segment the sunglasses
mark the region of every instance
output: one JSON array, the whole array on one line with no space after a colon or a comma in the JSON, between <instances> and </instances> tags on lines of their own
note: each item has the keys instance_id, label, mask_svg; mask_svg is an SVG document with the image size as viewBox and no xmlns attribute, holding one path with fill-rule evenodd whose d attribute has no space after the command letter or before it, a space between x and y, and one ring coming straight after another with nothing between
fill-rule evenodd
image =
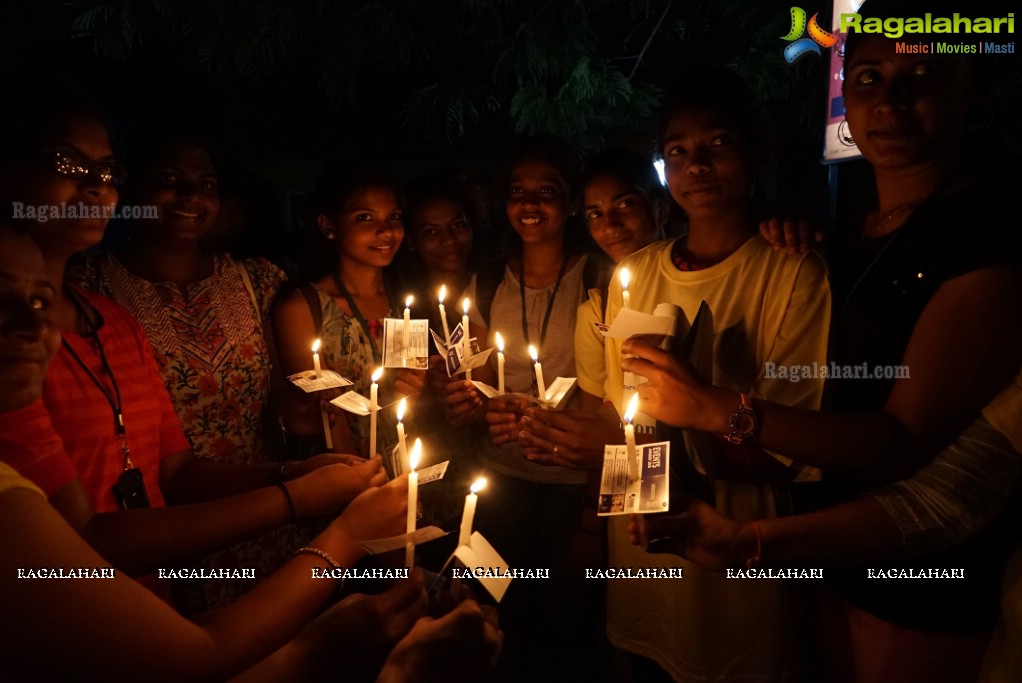
<instances>
[{"instance_id":1,"label":"sunglasses","mask_svg":"<svg viewBox=\"0 0 1022 683\"><path fill-rule=\"evenodd\" d=\"M94 162L71 153L62 151L42 153L50 160L52 169L59 175L68 178L81 179L91 176L106 184L117 186L122 185L128 175L126 169L118 163L108 161Z\"/></svg>"}]
</instances>

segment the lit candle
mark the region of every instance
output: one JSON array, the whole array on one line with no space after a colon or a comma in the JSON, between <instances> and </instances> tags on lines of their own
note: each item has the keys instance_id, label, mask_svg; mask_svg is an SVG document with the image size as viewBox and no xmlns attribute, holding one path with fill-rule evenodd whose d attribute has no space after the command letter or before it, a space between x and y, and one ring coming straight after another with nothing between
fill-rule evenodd
<instances>
[{"instance_id":1,"label":"lit candle","mask_svg":"<svg viewBox=\"0 0 1022 683\"><path fill-rule=\"evenodd\" d=\"M318 337L312 344L312 349L314 369L314 379L320 379L321 370L320 357L318 353L321 345L321 341Z\"/></svg>"},{"instance_id":2,"label":"lit candle","mask_svg":"<svg viewBox=\"0 0 1022 683\"><path fill-rule=\"evenodd\" d=\"M326 449L333 449L332 436L330 425L329 416L325 408L321 404L321 415L324 432ZM318 352L321 345L321 341L318 337L312 344L312 349L314 369L314 378L318 380L321 375L321 368L320 357Z\"/></svg>"},{"instance_id":3,"label":"lit candle","mask_svg":"<svg viewBox=\"0 0 1022 683\"><path fill-rule=\"evenodd\" d=\"M487 482L486 479L481 477L472 484L470 491L466 498L461 525L458 545L461 546L469 545L472 532L473 522L478 498L477 493L485 487Z\"/></svg>"},{"instance_id":4,"label":"lit candle","mask_svg":"<svg viewBox=\"0 0 1022 683\"><path fill-rule=\"evenodd\" d=\"M498 367L498 394L505 394L505 378L504 371L505 359L503 351L504 351L504 342L501 335L498 331L495 335L496 344L498 349L497 359Z\"/></svg>"},{"instance_id":5,"label":"lit candle","mask_svg":"<svg viewBox=\"0 0 1022 683\"><path fill-rule=\"evenodd\" d=\"M407 366L409 358L411 354L410 343L411 326L410 313L410 306L414 299L413 295L406 296L403 323L402 348L403 365Z\"/></svg>"},{"instance_id":6,"label":"lit candle","mask_svg":"<svg viewBox=\"0 0 1022 683\"><path fill-rule=\"evenodd\" d=\"M402 398L397 407L397 427L399 454L399 458L402 468L408 457L408 453L406 443L406 436L403 422L403 418L406 411L406 399Z\"/></svg>"},{"instance_id":7,"label":"lit candle","mask_svg":"<svg viewBox=\"0 0 1022 683\"><path fill-rule=\"evenodd\" d=\"M539 397L541 401L546 400L546 388L542 371L542 367L538 359L538 354L534 345L529 345L528 349L529 354L533 361L538 390Z\"/></svg>"},{"instance_id":8,"label":"lit candle","mask_svg":"<svg viewBox=\"0 0 1022 683\"><path fill-rule=\"evenodd\" d=\"M411 534L416 530L418 473L415 471L421 458L422 446L421 439L416 437L409 461L408 502L406 525L406 533ZM414 564L414 555L415 547L413 542L407 541L406 548L405 566L411 568Z\"/></svg>"},{"instance_id":9,"label":"lit candle","mask_svg":"<svg viewBox=\"0 0 1022 683\"><path fill-rule=\"evenodd\" d=\"M638 403L638 394L634 393L631 399L624 415L624 428L627 450L627 458L629 477L630 480L638 479L640 475L640 468L637 457L637 450L635 436L635 431L633 422Z\"/></svg>"},{"instance_id":10,"label":"lit candle","mask_svg":"<svg viewBox=\"0 0 1022 683\"><path fill-rule=\"evenodd\" d=\"M462 318L463 340L463 355L465 362L471 355L471 343L469 331L469 316L470 300L466 297L462 301L463 314ZM466 380L471 381L472 377L471 370L466 370Z\"/></svg>"},{"instance_id":11,"label":"lit candle","mask_svg":"<svg viewBox=\"0 0 1022 683\"><path fill-rule=\"evenodd\" d=\"M622 300L623 298L622 308L626 309L630 308L630 294L628 289L630 278L630 273L628 268L621 268L619 277L622 288Z\"/></svg>"},{"instance_id":12,"label":"lit candle","mask_svg":"<svg viewBox=\"0 0 1022 683\"><path fill-rule=\"evenodd\" d=\"M441 320L445 338L445 343L448 348L450 345L450 333L446 315L445 307L443 302L446 297L446 285L442 285L439 291L438 297Z\"/></svg>"},{"instance_id":13,"label":"lit candle","mask_svg":"<svg viewBox=\"0 0 1022 683\"><path fill-rule=\"evenodd\" d=\"M382 375L383 371L383 367L378 367L371 376L372 382L370 390L370 427L369 458L375 457L377 444L377 426L378 398L378 382Z\"/></svg>"}]
</instances>

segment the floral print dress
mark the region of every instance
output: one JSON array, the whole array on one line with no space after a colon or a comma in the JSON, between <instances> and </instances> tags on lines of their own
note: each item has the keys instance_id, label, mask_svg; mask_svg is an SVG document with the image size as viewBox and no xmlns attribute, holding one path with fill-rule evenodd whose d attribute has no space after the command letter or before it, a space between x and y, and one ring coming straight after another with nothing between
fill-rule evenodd
<instances>
[{"instance_id":1,"label":"floral print dress","mask_svg":"<svg viewBox=\"0 0 1022 683\"><path fill-rule=\"evenodd\" d=\"M317 288L322 317L321 344L321 354L325 366L353 382L353 386L346 388L369 398L372 372L381 364L374 356L373 347L369 337L357 318L341 310L333 296ZM391 373L385 372L379 383L378 401L382 408L378 415L378 451L382 453L396 445L396 400ZM370 419L345 412L348 425L359 446L359 454L368 457ZM378 348L382 348L383 321L378 319L366 320L371 335Z\"/></svg>"},{"instance_id":2,"label":"floral print dress","mask_svg":"<svg viewBox=\"0 0 1022 683\"><path fill-rule=\"evenodd\" d=\"M248 259L243 262L253 287L258 312L235 262L228 254L216 254L212 274L181 289L171 282L151 282L134 274L112 253L89 259L71 276L87 288L110 297L128 309L145 329L171 400L196 455L233 464L263 464L273 460L264 444L263 406L267 398L270 358L263 332L276 293L286 279L282 271L264 259ZM228 604L284 563L301 540L302 533L290 525L206 558L199 568L255 568L256 580L194 581L176 596L183 611L190 613Z\"/></svg>"}]
</instances>

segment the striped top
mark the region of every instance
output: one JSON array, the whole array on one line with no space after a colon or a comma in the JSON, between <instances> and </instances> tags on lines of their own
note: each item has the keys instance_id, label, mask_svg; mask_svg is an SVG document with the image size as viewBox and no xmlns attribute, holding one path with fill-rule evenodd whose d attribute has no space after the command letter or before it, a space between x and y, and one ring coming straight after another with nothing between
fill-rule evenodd
<instances>
[{"instance_id":1,"label":"striped top","mask_svg":"<svg viewBox=\"0 0 1022 683\"><path fill-rule=\"evenodd\" d=\"M171 404L144 332L127 310L105 297L74 288L77 294L92 305L103 318L97 332L121 394L127 440L134 466L141 468L151 507L164 507L164 502L158 483L160 461L164 457L189 450L189 444ZM64 447L96 512L120 509L111 490L124 468L121 441L115 430L114 414L106 397L63 345L50 366L44 385L43 400L55 429L62 439ZM62 338L113 395L111 379L103 367L95 340L62 330Z\"/></svg>"},{"instance_id":2,"label":"striped top","mask_svg":"<svg viewBox=\"0 0 1022 683\"><path fill-rule=\"evenodd\" d=\"M77 477L75 469L64 450L62 441L54 430L45 406L41 399L21 409L0 414L0 460L14 468L22 476L30 480L44 492L46 496L50 496Z\"/></svg>"}]
</instances>

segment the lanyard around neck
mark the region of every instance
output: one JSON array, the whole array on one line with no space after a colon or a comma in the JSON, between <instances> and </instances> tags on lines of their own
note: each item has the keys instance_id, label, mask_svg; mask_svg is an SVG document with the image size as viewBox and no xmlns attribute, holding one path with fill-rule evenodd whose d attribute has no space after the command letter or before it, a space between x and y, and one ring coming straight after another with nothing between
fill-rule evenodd
<instances>
[{"instance_id":1,"label":"lanyard around neck","mask_svg":"<svg viewBox=\"0 0 1022 683\"><path fill-rule=\"evenodd\" d=\"M127 436L123 416L123 405L118 383L106 356L104 347L99 334L99 328L102 323L102 318L98 311L94 311L99 318L99 322L93 320L78 297L71 289L66 289L67 296L72 302L76 310L86 324L86 337L91 338L95 343L103 370L110 380L111 389L95 374L63 336L61 340L62 345L85 373L105 398L113 413L115 435L121 439L125 470L132 468L127 443Z\"/></svg>"},{"instance_id":2,"label":"lanyard around neck","mask_svg":"<svg viewBox=\"0 0 1022 683\"><path fill-rule=\"evenodd\" d=\"M549 321L557 294L568 265L569 258L566 254L563 259L551 294L547 304L544 316L541 322L539 344L542 349L546 337ZM523 333L526 344L531 344L528 326L525 296L524 267L524 258L519 258L519 277L521 308L521 317Z\"/></svg>"}]
</instances>

